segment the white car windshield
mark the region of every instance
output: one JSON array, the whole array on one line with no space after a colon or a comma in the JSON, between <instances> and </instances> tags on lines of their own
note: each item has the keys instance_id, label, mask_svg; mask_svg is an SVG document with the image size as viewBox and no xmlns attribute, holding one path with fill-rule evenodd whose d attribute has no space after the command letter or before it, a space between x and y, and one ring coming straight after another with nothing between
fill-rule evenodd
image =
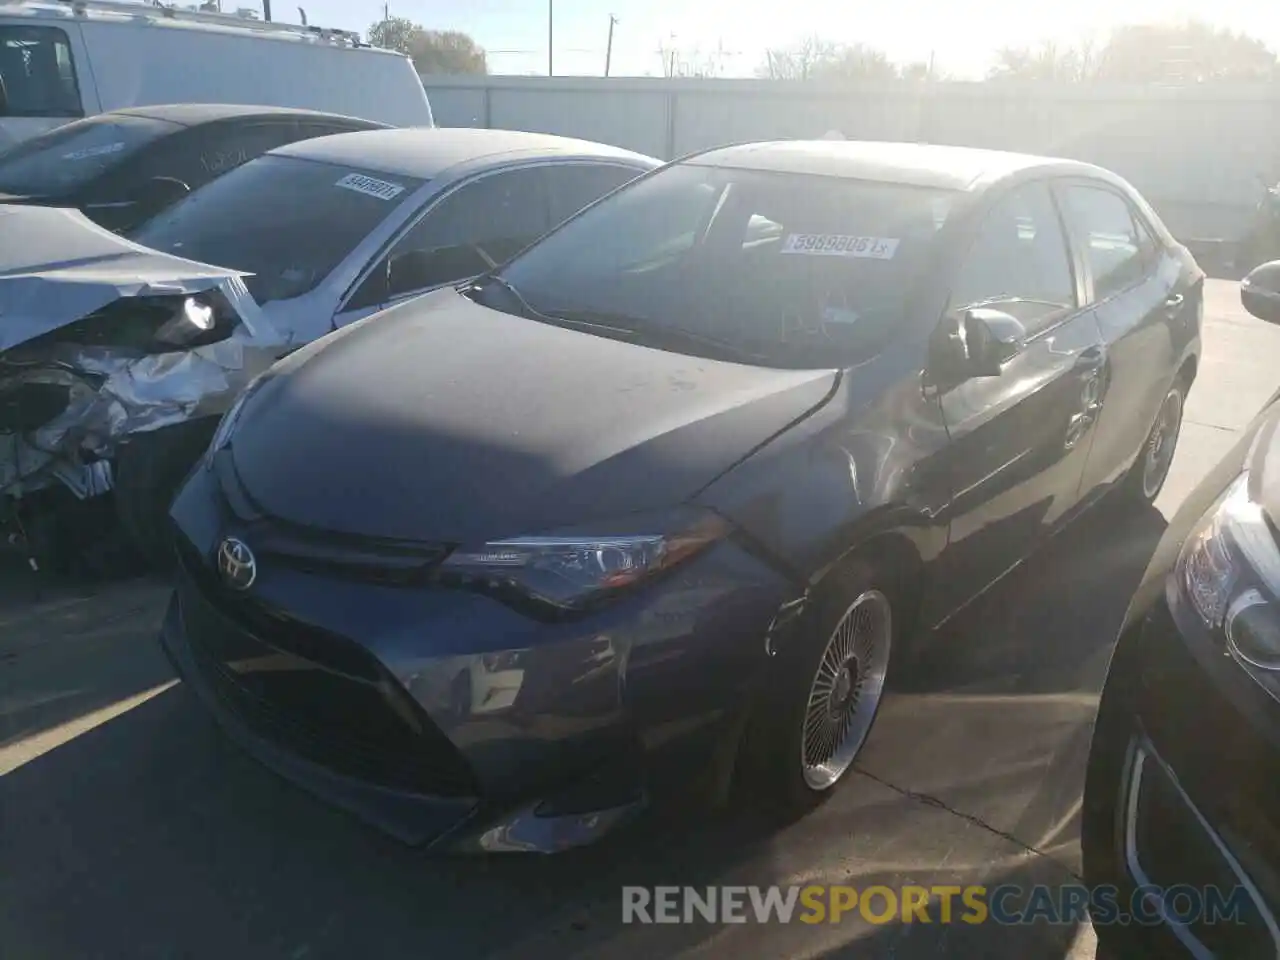
<instances>
[{"instance_id":1,"label":"white car windshield","mask_svg":"<svg viewBox=\"0 0 1280 960\"><path fill-rule=\"evenodd\" d=\"M141 227L129 238L140 244L187 259L245 271L247 288L259 303L293 298L312 290L375 229L423 184L423 180L284 156L269 155L255 159L206 185Z\"/></svg>"},{"instance_id":2,"label":"white car windshield","mask_svg":"<svg viewBox=\"0 0 1280 960\"><path fill-rule=\"evenodd\" d=\"M901 323L905 302L934 246L955 193L889 183L722 168L691 163L669 167L614 194L540 241L501 270L499 278L520 294L530 310L550 317L625 327L654 334L650 339L693 344L699 338L780 365L821 366L850 363L881 348ZM501 307L501 294L486 294L484 302Z\"/></svg>"}]
</instances>

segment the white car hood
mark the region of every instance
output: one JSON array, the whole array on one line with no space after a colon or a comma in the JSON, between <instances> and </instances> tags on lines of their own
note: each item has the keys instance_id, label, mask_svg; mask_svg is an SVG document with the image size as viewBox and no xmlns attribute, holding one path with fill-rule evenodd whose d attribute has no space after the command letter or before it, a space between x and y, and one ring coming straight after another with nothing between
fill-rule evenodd
<instances>
[{"instance_id":1,"label":"white car hood","mask_svg":"<svg viewBox=\"0 0 1280 960\"><path fill-rule=\"evenodd\" d=\"M248 333L255 340L275 340L260 309L244 287L242 272L178 258L140 245L99 227L75 209L0 204L0 352L76 321L120 298L164 294L193 294L218 287L237 310Z\"/></svg>"}]
</instances>

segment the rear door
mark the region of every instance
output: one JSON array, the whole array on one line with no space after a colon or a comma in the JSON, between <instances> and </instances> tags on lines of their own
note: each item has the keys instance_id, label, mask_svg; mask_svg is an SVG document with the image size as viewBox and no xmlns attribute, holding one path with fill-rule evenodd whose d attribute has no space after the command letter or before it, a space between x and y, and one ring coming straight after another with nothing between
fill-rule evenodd
<instances>
[{"instance_id":1,"label":"rear door","mask_svg":"<svg viewBox=\"0 0 1280 960\"><path fill-rule=\"evenodd\" d=\"M1181 259L1157 240L1158 235L1121 192L1100 181L1076 180L1059 182L1057 189L1068 228L1082 255L1087 297L1096 314L1109 359L1099 398L1100 405L1081 488L1084 497L1119 477L1134 460L1147 437L1173 377L1185 331L1179 335L1174 326L1194 319L1199 289L1191 289L1183 279Z\"/></svg>"},{"instance_id":2,"label":"rear door","mask_svg":"<svg viewBox=\"0 0 1280 960\"><path fill-rule=\"evenodd\" d=\"M1022 323L1027 333L1015 355L996 374L947 383L944 375L934 379L950 440L948 457L953 493L950 520L950 541L939 568L935 613L944 615L979 591L1028 554L1075 504L1083 468L1092 399L1104 357L1097 320L1083 303L1078 274L1049 184L1033 181L998 199L987 213L952 284L942 331L944 335L962 321L966 309L984 307L1006 311Z\"/></svg>"}]
</instances>

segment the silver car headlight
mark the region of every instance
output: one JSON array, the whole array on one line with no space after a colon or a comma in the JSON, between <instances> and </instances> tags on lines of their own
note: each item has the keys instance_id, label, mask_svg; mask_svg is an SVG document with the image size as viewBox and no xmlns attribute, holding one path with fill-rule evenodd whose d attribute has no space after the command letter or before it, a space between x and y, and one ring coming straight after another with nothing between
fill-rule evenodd
<instances>
[{"instance_id":1,"label":"silver car headlight","mask_svg":"<svg viewBox=\"0 0 1280 960\"><path fill-rule=\"evenodd\" d=\"M1247 471L1235 480L1187 538L1174 572L1175 587L1180 590L1187 604L1226 653L1236 660L1267 692L1280 701L1280 548L1262 507L1250 498Z\"/></svg>"},{"instance_id":2,"label":"silver car headlight","mask_svg":"<svg viewBox=\"0 0 1280 960\"><path fill-rule=\"evenodd\" d=\"M728 534L730 525L716 513L694 508L681 508L671 511L630 518L616 525L595 525L589 530L567 530L543 535L499 540L455 550L440 564L442 579L500 594L510 592L564 611L580 609L627 590L683 563Z\"/></svg>"}]
</instances>

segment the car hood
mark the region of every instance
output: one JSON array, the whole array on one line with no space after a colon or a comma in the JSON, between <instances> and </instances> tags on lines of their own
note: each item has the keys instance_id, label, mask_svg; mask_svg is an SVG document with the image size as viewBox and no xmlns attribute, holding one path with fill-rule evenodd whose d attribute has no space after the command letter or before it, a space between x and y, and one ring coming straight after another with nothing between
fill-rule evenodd
<instances>
[{"instance_id":1,"label":"car hood","mask_svg":"<svg viewBox=\"0 0 1280 960\"><path fill-rule=\"evenodd\" d=\"M74 209L12 204L0 206L0 352L76 321L122 297L201 292L221 285L231 295L247 324L253 324L256 312L246 301L241 272L177 258L137 244L98 226Z\"/></svg>"},{"instance_id":2,"label":"car hood","mask_svg":"<svg viewBox=\"0 0 1280 960\"><path fill-rule=\"evenodd\" d=\"M692 357L574 331L490 310L447 288L363 321L282 360L247 402L230 446L239 481L260 510L281 520L329 532L408 540L461 543L550 531L569 524L617 519L632 512L672 505L687 499L766 441L827 402L840 376L836 370L779 370Z\"/></svg>"}]
</instances>

